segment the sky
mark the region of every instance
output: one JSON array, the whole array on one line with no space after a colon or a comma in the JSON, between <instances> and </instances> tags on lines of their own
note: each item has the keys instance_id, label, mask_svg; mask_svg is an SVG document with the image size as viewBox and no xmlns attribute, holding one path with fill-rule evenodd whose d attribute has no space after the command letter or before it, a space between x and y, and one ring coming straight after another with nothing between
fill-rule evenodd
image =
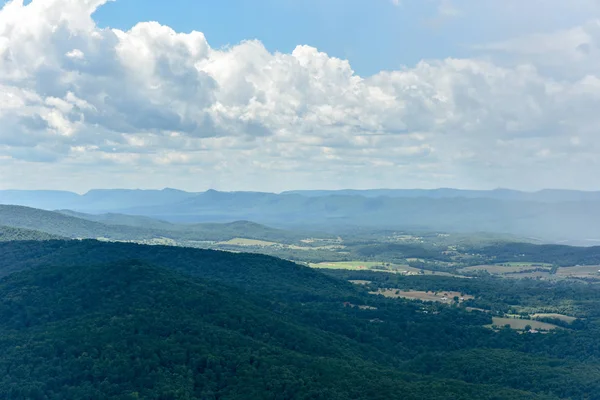
<instances>
[{"instance_id":1,"label":"sky","mask_svg":"<svg viewBox=\"0 0 600 400\"><path fill-rule=\"evenodd\" d=\"M161 188L278 191L300 189L456 187L474 189L510 188L526 190L549 188L600 190L600 46L600 0L299 0L116 0L18 0L0 2L0 189L57 189L84 192L93 188Z\"/></svg>"}]
</instances>

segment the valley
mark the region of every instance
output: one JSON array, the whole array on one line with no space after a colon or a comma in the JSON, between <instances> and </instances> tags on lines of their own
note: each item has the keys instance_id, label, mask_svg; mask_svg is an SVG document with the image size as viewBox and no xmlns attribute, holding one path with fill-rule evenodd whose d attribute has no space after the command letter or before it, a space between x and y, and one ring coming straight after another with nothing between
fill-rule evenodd
<instances>
[{"instance_id":1,"label":"valley","mask_svg":"<svg viewBox=\"0 0 600 400\"><path fill-rule=\"evenodd\" d=\"M294 398L370 398L555 399L600 399L600 353L593 349L600 331L600 248L544 244L497 235L359 228L322 231L275 228L247 221L220 223L177 223L126 214L99 215L4 205L0 211L0 268L1 364L10 371L0 383L0 394L8 398L16 391L26 397L64 398L68 392L83 398L110 392L125 398L261 398L273 388ZM471 359L482 354L495 360L493 376ZM535 386L513 378L515 370L538 377ZM95 333L83 341L70 340L91 329ZM49 355L34 366L33 361L39 352ZM433 359L455 371L439 370ZM49 361L60 360L59 368ZM27 338L29 346L18 345Z\"/></svg>"}]
</instances>

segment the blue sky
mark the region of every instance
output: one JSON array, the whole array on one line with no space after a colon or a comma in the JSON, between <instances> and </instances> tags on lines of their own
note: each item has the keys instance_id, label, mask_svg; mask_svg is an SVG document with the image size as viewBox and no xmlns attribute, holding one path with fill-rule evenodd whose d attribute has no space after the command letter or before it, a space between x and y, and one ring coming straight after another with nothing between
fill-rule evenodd
<instances>
[{"instance_id":1,"label":"blue sky","mask_svg":"<svg viewBox=\"0 0 600 400\"><path fill-rule=\"evenodd\" d=\"M404 65L411 66L424 59L437 59L449 57L467 57L474 54L471 46L528 34L567 28L587 17L588 9L567 4L558 6L561 12L558 16L554 5L546 12L538 0L529 0L530 4L514 10L509 7L503 8L499 0L465 0L445 3L456 11L456 15L440 16L440 2L436 0L406 0L397 6L390 0L254 0L120 0L101 6L94 16L99 25L122 29L128 29L140 21L157 21L180 32L202 31L213 47L232 45L248 39L260 39L270 51L290 52L299 44L311 45L332 56L349 60L357 73L363 76L374 74L382 70L394 70Z\"/></svg>"},{"instance_id":2,"label":"blue sky","mask_svg":"<svg viewBox=\"0 0 600 400\"><path fill-rule=\"evenodd\" d=\"M0 8L0 151L0 188L39 188L84 191L94 188L119 187L281 191L295 189L455 187L478 189L501 187L532 190L549 187L600 189L600 72L600 1L594 0L401 0L396 4L391 0L115 0L12 0Z\"/></svg>"},{"instance_id":3,"label":"blue sky","mask_svg":"<svg viewBox=\"0 0 600 400\"><path fill-rule=\"evenodd\" d=\"M385 1L372 0L370 7L365 7L367 0L306 0L302 1L284 0L268 0L256 1L238 0L216 1L181 0L160 1L148 0L123 0L103 6L94 16L100 25L126 29L141 21L157 21L180 31L188 32L194 30L202 31L214 48L235 44L247 39L260 39L270 51L290 52L299 44L308 44L333 56L351 60L354 68L361 74L373 74L382 69L395 69L402 64L411 64L422 58L423 41L436 42L436 37L422 38L417 42L408 38L418 31L425 33L426 29L420 29L418 20L413 15L409 18L402 10ZM424 16L427 11L419 10Z\"/></svg>"}]
</instances>

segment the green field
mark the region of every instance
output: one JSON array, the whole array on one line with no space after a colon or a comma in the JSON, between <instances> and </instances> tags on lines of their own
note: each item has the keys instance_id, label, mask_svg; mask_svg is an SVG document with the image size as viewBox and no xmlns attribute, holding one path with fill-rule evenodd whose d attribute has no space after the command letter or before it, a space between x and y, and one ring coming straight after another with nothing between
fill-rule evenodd
<instances>
[{"instance_id":1,"label":"green field","mask_svg":"<svg viewBox=\"0 0 600 400\"><path fill-rule=\"evenodd\" d=\"M504 264L482 265L468 267L460 269L458 272L463 273L471 273L481 271L485 271L491 274L499 275L514 274L520 273L526 271L531 271L532 269L541 268L550 271L551 266L535 263L536 264L526 263L508 263Z\"/></svg>"},{"instance_id":2,"label":"green field","mask_svg":"<svg viewBox=\"0 0 600 400\"><path fill-rule=\"evenodd\" d=\"M559 268L556 273L556 277L569 278L600 278L600 266L595 265L593 266L585 266L563 267Z\"/></svg>"},{"instance_id":3,"label":"green field","mask_svg":"<svg viewBox=\"0 0 600 400\"><path fill-rule=\"evenodd\" d=\"M354 284L357 285L368 285L372 283L372 281L364 280L349 280L349 282Z\"/></svg>"},{"instance_id":4,"label":"green field","mask_svg":"<svg viewBox=\"0 0 600 400\"><path fill-rule=\"evenodd\" d=\"M456 296L460 302L475 298L471 295L461 294L460 292L448 291L416 291L410 290L410 291L394 289L379 289L377 292L369 292L374 295L381 295L390 298L401 298L415 300L429 301L445 303L453 303Z\"/></svg>"},{"instance_id":5,"label":"green field","mask_svg":"<svg viewBox=\"0 0 600 400\"><path fill-rule=\"evenodd\" d=\"M309 266L313 268L328 269L362 270L368 270L394 273L410 275L431 275L446 276L463 277L458 275L454 275L450 273L437 271L425 270L404 265L378 262L352 261L346 262L332 262L310 263Z\"/></svg>"},{"instance_id":6,"label":"green field","mask_svg":"<svg viewBox=\"0 0 600 400\"><path fill-rule=\"evenodd\" d=\"M530 326L534 329L539 330L548 331L561 328L553 324L533 320L512 318L500 317L493 317L493 324L485 326L490 328L495 327L501 328L506 325L510 325L510 328L516 330L524 330L526 326Z\"/></svg>"},{"instance_id":7,"label":"green field","mask_svg":"<svg viewBox=\"0 0 600 400\"><path fill-rule=\"evenodd\" d=\"M243 238L235 238L230 240L217 243L220 245L246 246L260 246L265 247L274 246L278 246L281 244L274 242Z\"/></svg>"},{"instance_id":8,"label":"green field","mask_svg":"<svg viewBox=\"0 0 600 400\"><path fill-rule=\"evenodd\" d=\"M386 267L384 263L380 262L349 261L347 262L332 262L312 263L308 264L313 268L330 269L364 270L382 269L386 268L395 269L400 267L405 268L410 268L410 267L390 265L389 267Z\"/></svg>"}]
</instances>

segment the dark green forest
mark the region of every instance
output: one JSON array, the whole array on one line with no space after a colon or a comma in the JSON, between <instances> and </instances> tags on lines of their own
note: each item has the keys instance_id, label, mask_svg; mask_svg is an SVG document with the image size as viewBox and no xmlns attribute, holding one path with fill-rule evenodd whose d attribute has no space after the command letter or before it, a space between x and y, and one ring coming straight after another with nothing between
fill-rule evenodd
<instances>
[{"instance_id":1,"label":"dark green forest","mask_svg":"<svg viewBox=\"0 0 600 400\"><path fill-rule=\"evenodd\" d=\"M82 240L78 241L0 242L0 339L1 397L9 399L134 399L448 399L600 399L600 350L598 320L599 289L593 285L569 282L530 282L534 285L501 284L493 278L463 279L433 276L407 277L375 272L331 271L327 274L265 255ZM504 328L496 332L483 326L491 322L491 313L469 312L463 307L387 298L367 293L376 287L421 288L465 291L477 295L472 306L509 307L517 300L525 306L542 302L569 307L586 322L546 334L525 334ZM346 280L368 278L374 287L354 286Z\"/></svg>"}]
</instances>

